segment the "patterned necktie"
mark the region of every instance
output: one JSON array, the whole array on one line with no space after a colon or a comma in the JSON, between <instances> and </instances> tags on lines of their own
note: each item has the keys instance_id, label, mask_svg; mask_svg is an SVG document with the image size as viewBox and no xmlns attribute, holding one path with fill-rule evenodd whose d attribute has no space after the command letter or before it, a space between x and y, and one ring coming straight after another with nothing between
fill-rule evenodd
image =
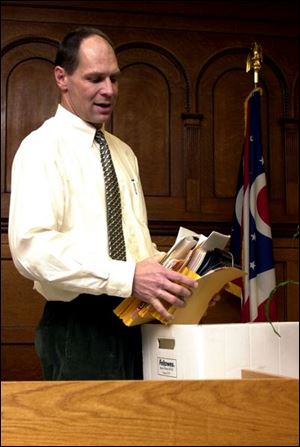
<instances>
[{"instance_id":1,"label":"patterned necktie","mask_svg":"<svg viewBox=\"0 0 300 447\"><path fill-rule=\"evenodd\" d=\"M109 253L112 259L121 260L126 260L126 252L122 224L122 214L120 194L118 182L108 145L102 131L98 130L95 135L95 139L100 148L100 157L104 175L107 213L108 243L109 249Z\"/></svg>"}]
</instances>

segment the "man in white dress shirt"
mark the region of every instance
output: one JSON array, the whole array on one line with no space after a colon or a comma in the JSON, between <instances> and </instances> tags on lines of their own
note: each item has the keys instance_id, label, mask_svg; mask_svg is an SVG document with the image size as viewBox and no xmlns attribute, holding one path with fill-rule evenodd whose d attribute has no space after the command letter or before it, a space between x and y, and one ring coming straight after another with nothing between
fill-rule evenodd
<instances>
[{"instance_id":1,"label":"man in white dress shirt","mask_svg":"<svg viewBox=\"0 0 300 447\"><path fill-rule=\"evenodd\" d=\"M36 332L35 346L42 363L45 380L123 379L142 379L141 331L139 326L127 328L112 310L123 300L132 295L154 306L165 318L172 318L163 305L168 302L181 307L197 283L183 275L165 268L159 262L159 253L152 244L147 224L147 217L136 157L130 147L104 129L103 125L109 120L117 99L120 70L110 39L98 29L80 28L68 34L60 44L55 63L54 75L61 97L56 114L24 139L17 152L13 162L9 227L9 242L13 260L20 273L34 282L34 287L46 300L44 312ZM122 222L126 248L126 261L113 259L109 256L108 245L105 189L98 144L94 138L97 129L102 129L110 150L120 189L122 209Z\"/></svg>"}]
</instances>

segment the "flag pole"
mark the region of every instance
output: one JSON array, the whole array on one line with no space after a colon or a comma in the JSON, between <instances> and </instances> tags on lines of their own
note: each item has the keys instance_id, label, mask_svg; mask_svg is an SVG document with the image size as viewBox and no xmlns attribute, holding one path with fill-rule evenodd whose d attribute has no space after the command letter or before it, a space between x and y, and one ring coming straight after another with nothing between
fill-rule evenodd
<instances>
[{"instance_id":1,"label":"flag pole","mask_svg":"<svg viewBox=\"0 0 300 447\"><path fill-rule=\"evenodd\" d=\"M261 68L263 59L263 54L261 45L256 42L255 41L252 45L251 52L248 54L246 62L246 72L250 71L252 68L254 72L254 87L256 88L258 87L259 79L259 72Z\"/></svg>"},{"instance_id":2,"label":"flag pole","mask_svg":"<svg viewBox=\"0 0 300 447\"><path fill-rule=\"evenodd\" d=\"M254 92L258 91L262 97L263 92L261 87L258 87L259 81L259 72L261 68L263 59L263 54L261 45L256 42L252 43L252 44L251 52L248 54L246 62L246 72L248 72L252 69L254 73L254 88L249 94L245 100L244 103L245 128L245 133L246 131L247 108L248 102L250 98L254 93Z\"/></svg>"}]
</instances>

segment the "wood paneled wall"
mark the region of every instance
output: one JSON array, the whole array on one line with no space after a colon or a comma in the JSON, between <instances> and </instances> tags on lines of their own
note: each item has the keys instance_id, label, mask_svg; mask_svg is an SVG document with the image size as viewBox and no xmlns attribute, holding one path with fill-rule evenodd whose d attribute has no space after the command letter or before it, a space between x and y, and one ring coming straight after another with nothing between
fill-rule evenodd
<instances>
[{"instance_id":1,"label":"wood paneled wall","mask_svg":"<svg viewBox=\"0 0 300 447\"><path fill-rule=\"evenodd\" d=\"M263 90L262 103L263 148L267 175L277 280L298 278L298 241L293 238L298 224L298 159L299 77L298 54L298 2L188 1L135 2L131 1L2 1L1 5L2 55L1 141L2 303L2 342L4 346L3 379L39 379L40 371L33 349L33 334L43 303L42 297L32 291L32 284L17 273L12 262L7 242L11 163L20 141L55 111L58 95L53 78L53 62L59 39L76 26L86 24L99 27L114 39L122 73L119 100L108 128L131 145L138 158L148 211L149 225L154 239L163 250L173 243L179 224L207 235L213 229L230 233L237 177L243 142L244 122L243 102L253 87L253 74L245 72L247 56L254 40L261 44L264 54L263 66L260 75L260 84ZM205 322L239 322L239 302L229 296L207 314ZM298 320L298 290L296 285L280 290L280 320Z\"/></svg>"}]
</instances>

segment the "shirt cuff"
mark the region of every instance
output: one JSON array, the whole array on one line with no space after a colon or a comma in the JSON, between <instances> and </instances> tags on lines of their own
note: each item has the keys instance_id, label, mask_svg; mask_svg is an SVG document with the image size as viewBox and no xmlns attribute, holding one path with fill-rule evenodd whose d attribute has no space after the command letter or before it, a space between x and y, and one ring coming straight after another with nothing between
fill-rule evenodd
<instances>
[{"instance_id":1,"label":"shirt cuff","mask_svg":"<svg viewBox=\"0 0 300 447\"><path fill-rule=\"evenodd\" d=\"M109 295L121 297L125 298L131 296L136 263L132 261L128 261L110 260L109 271L109 277L107 287L107 292Z\"/></svg>"}]
</instances>

